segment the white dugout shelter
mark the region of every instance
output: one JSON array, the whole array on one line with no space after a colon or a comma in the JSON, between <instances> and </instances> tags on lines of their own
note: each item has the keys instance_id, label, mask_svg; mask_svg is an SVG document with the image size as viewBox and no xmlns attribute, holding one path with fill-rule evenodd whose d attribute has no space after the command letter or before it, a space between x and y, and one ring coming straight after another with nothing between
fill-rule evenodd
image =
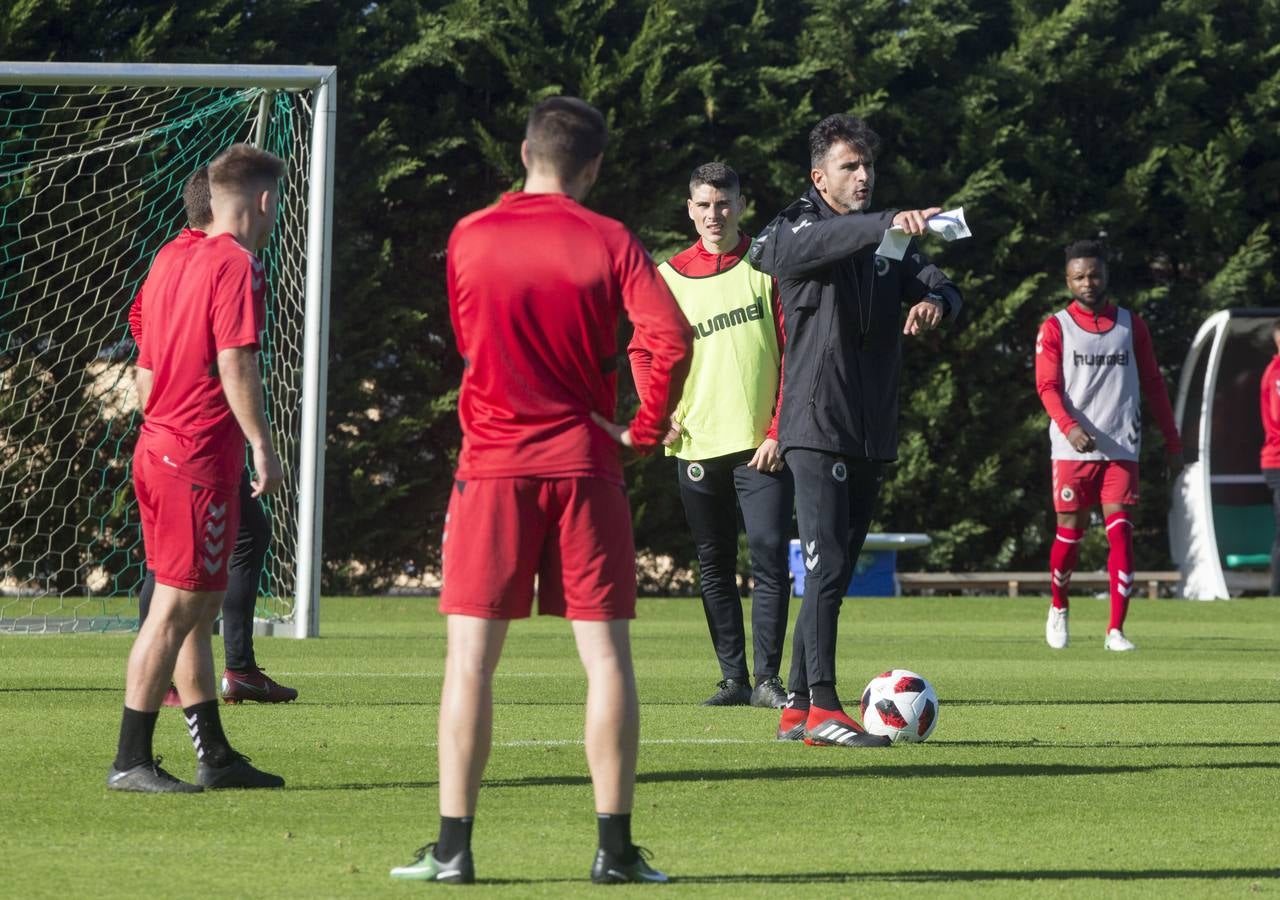
<instances>
[{"instance_id":1,"label":"white dugout shelter","mask_svg":"<svg viewBox=\"0 0 1280 900\"><path fill-rule=\"evenodd\" d=\"M1279 308L1222 310L1209 317L1197 333L1182 368L1174 412L1188 462L1174 485L1169 518L1170 551L1182 574L1182 596L1191 599L1223 599L1246 590L1266 589L1270 550L1275 528L1270 494L1260 470L1259 453L1264 441L1259 408L1260 378L1276 349L1272 338L1273 323L1280 317Z\"/></svg>"}]
</instances>

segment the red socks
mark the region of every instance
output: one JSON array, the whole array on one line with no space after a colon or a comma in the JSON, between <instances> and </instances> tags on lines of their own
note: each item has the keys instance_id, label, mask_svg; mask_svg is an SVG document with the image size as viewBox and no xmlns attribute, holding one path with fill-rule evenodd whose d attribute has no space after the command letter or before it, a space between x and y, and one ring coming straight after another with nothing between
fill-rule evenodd
<instances>
[{"instance_id":1,"label":"red socks","mask_svg":"<svg viewBox=\"0 0 1280 900\"><path fill-rule=\"evenodd\" d=\"M1108 559L1108 571L1110 576L1111 614L1108 629L1123 629L1134 578L1132 527L1126 511L1120 511L1106 517L1106 533L1110 548Z\"/></svg>"},{"instance_id":2,"label":"red socks","mask_svg":"<svg viewBox=\"0 0 1280 900\"><path fill-rule=\"evenodd\" d=\"M1076 529L1059 526L1050 553L1052 607L1068 609L1068 589L1071 575L1078 561L1079 553L1079 544L1085 533L1083 529Z\"/></svg>"}]
</instances>

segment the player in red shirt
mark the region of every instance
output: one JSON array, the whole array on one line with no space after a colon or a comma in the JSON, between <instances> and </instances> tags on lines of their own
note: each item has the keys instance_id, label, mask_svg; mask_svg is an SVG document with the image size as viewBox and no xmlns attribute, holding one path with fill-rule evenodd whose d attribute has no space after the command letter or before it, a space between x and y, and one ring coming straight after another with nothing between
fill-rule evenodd
<instances>
[{"instance_id":1,"label":"player in red shirt","mask_svg":"<svg viewBox=\"0 0 1280 900\"><path fill-rule=\"evenodd\" d=\"M163 270L177 264L195 242L205 238L205 231L212 219L207 168L202 166L184 182L183 195L184 208L188 219L188 225L158 251L152 262L152 270ZM139 289L131 304L128 317L130 332L136 344L141 347L143 290ZM152 383L151 369L139 367L135 369L135 383L140 391L149 391Z\"/></svg>"},{"instance_id":2,"label":"player in red shirt","mask_svg":"<svg viewBox=\"0 0 1280 900\"><path fill-rule=\"evenodd\" d=\"M1273 507L1276 523L1276 531L1271 551L1270 596L1280 596L1280 318L1273 325L1272 337L1278 352L1268 365L1261 380L1260 402L1261 416L1265 440L1260 456L1260 467L1273 496Z\"/></svg>"},{"instance_id":3,"label":"player in red shirt","mask_svg":"<svg viewBox=\"0 0 1280 900\"><path fill-rule=\"evenodd\" d=\"M539 612L569 618L588 681L585 737L601 842L590 874L594 882L666 881L641 856L629 833L640 725L627 626L635 610L635 559L618 443L648 452L661 441L684 377L692 332L644 249L623 225L579 205L598 177L607 133L600 111L576 98L553 97L534 106L520 152L527 172L523 190L459 221L448 242L447 274L452 324L465 369L458 401L463 441L443 539L444 585L439 608L447 615L447 658L439 719L440 829L438 840L420 849L415 863L391 870L394 878L461 883L474 882L470 831L492 731L492 681L510 621L530 615L536 577ZM623 309L654 355L653 375L629 426L614 426L618 318Z\"/></svg>"},{"instance_id":4,"label":"player in red shirt","mask_svg":"<svg viewBox=\"0 0 1280 900\"><path fill-rule=\"evenodd\" d=\"M107 778L108 789L143 792L197 792L206 787L279 787L284 779L256 769L229 745L221 726L214 683L211 631L226 589L230 537L237 532L239 482L246 438L252 447L255 497L278 490L284 475L270 439L257 360L259 334L265 323L263 269L252 251L264 244L274 222L282 160L242 143L221 153L209 166L213 220L206 236L157 260L143 285L138 366L151 374L137 384L145 418L133 459L133 480L138 499L148 566L158 581L149 615L131 649L118 751ZM183 711L198 757L195 785L180 780L163 770L152 752L152 737L164 692L172 679L186 704Z\"/></svg>"},{"instance_id":5,"label":"player in red shirt","mask_svg":"<svg viewBox=\"0 0 1280 900\"><path fill-rule=\"evenodd\" d=\"M1171 473L1182 467L1182 450L1166 388L1144 323L1137 315L1107 302L1107 273L1103 247L1096 241L1079 241L1066 248L1066 283L1074 302L1042 324L1036 344L1036 379L1038 393L1049 416L1057 532L1050 556L1052 600L1045 629L1048 646L1060 650L1068 645L1068 588L1091 507L1101 503L1109 546L1111 613L1104 643L1105 650L1128 651L1136 648L1122 633L1134 577L1130 508L1138 503L1138 459L1141 437L1140 398L1145 395L1161 430Z\"/></svg>"},{"instance_id":6,"label":"player in red shirt","mask_svg":"<svg viewBox=\"0 0 1280 900\"><path fill-rule=\"evenodd\" d=\"M260 503L254 497L249 473L246 468L241 475L239 491L240 522L228 568L228 582L222 606L222 632L226 663L222 679L223 700L230 703L252 700L269 703L290 702L298 697L295 689L278 684L258 667L253 644L253 620L259 584L270 539L270 524ZM207 167L202 166L187 179L183 191L183 201L189 225L158 251L152 267L167 267L170 256L181 257L194 241L202 239L212 219ZM139 593L139 628L145 623L155 587L155 574L148 569ZM139 289L130 308L129 317L131 335L138 346L142 345L142 309L144 292ZM135 380L140 391L150 391L152 373L149 368L135 367ZM165 696L163 706L181 707L182 703L176 687L171 686Z\"/></svg>"}]
</instances>

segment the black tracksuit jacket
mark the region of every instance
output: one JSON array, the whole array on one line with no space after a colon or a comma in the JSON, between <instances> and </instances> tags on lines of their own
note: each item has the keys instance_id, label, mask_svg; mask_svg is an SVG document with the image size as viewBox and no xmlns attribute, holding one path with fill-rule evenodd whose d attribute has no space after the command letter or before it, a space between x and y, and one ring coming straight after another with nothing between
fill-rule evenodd
<instances>
[{"instance_id":1,"label":"black tracksuit jacket","mask_svg":"<svg viewBox=\"0 0 1280 900\"><path fill-rule=\"evenodd\" d=\"M819 450L855 459L891 461L897 458L902 329L906 310L927 295L942 305L948 319L957 317L962 303L961 294L944 273L926 259L913 240L901 262L875 256L875 250L896 212L837 214L812 186L805 195L785 209L756 237L748 253L752 266L777 278L783 312L786 346L783 364L784 386L779 422L779 441L784 453L792 447Z\"/></svg>"}]
</instances>

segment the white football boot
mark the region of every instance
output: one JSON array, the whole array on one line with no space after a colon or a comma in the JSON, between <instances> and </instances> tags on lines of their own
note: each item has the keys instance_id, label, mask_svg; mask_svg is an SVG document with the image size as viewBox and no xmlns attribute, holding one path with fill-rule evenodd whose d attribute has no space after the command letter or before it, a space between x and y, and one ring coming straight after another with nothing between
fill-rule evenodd
<instances>
[{"instance_id":1,"label":"white football boot","mask_svg":"<svg viewBox=\"0 0 1280 900\"><path fill-rule=\"evenodd\" d=\"M1049 646L1054 649L1064 649L1069 645L1068 609L1050 606L1045 628L1045 638Z\"/></svg>"},{"instance_id":2,"label":"white football boot","mask_svg":"<svg viewBox=\"0 0 1280 900\"><path fill-rule=\"evenodd\" d=\"M1107 633L1104 645L1105 650L1121 652L1136 650L1136 646L1126 638L1122 631L1118 629L1110 629Z\"/></svg>"}]
</instances>

